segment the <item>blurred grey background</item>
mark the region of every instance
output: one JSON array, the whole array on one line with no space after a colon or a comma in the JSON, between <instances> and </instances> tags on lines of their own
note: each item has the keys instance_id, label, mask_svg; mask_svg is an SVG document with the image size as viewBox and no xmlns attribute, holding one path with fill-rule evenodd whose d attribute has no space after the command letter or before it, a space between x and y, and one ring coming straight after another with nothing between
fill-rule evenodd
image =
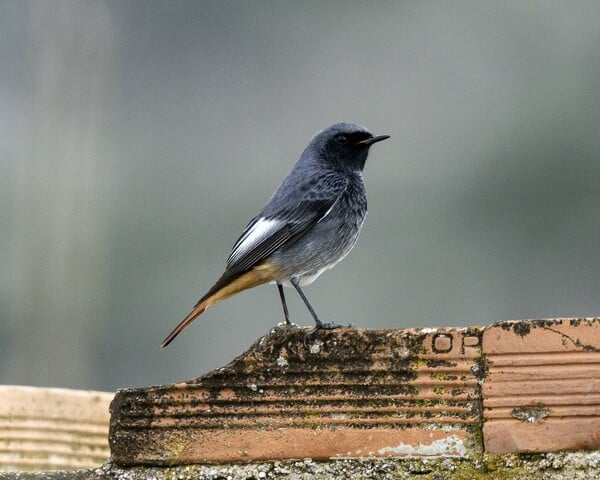
<instances>
[{"instance_id":1,"label":"blurred grey background","mask_svg":"<svg viewBox=\"0 0 600 480\"><path fill-rule=\"evenodd\" d=\"M338 121L353 121L393 138L373 148L365 173L370 212L358 244L348 258L305 291L323 319L368 327L451 326L486 324L503 319L600 315L600 187L600 2L594 1L323 2L2 0L0 12L0 383L102 389L157 384L192 378L229 361L283 318L275 286L260 287L215 306L164 351L158 344L220 275L231 247L245 225L268 198L316 131ZM292 320L308 326L313 322L293 291L289 295Z\"/></svg>"}]
</instances>

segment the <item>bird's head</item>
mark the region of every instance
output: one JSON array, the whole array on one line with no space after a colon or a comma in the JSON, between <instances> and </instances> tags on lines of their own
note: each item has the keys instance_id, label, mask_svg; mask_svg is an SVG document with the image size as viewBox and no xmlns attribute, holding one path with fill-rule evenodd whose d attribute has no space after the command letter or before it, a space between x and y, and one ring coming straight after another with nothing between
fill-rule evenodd
<instances>
[{"instance_id":1,"label":"bird's head","mask_svg":"<svg viewBox=\"0 0 600 480\"><path fill-rule=\"evenodd\" d=\"M388 135L375 136L363 126L351 123L337 123L322 130L313 137L305 153L316 154L318 158L325 162L331 166L345 168L358 169L363 170L370 146L377 142L390 138Z\"/></svg>"}]
</instances>

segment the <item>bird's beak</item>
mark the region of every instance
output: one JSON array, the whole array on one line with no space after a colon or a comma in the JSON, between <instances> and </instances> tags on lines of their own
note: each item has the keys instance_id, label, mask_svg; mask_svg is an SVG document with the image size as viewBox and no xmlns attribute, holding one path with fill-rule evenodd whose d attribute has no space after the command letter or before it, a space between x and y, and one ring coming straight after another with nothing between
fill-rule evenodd
<instances>
[{"instance_id":1,"label":"bird's beak","mask_svg":"<svg viewBox=\"0 0 600 480\"><path fill-rule=\"evenodd\" d=\"M369 146L377 142L379 142L387 139L391 137L388 135L379 135L381 136L377 136L373 137L357 142L357 145L364 145Z\"/></svg>"}]
</instances>

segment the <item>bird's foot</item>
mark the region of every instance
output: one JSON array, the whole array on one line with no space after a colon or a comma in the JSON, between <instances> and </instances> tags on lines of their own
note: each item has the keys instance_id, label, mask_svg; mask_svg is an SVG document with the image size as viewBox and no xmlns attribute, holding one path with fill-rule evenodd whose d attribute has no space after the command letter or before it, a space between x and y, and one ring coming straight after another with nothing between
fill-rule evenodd
<instances>
[{"instance_id":1,"label":"bird's foot","mask_svg":"<svg viewBox=\"0 0 600 480\"><path fill-rule=\"evenodd\" d=\"M269 330L269 333L272 334L279 331L283 330L287 330L291 328L298 328L300 327L296 324L291 322L280 322Z\"/></svg>"},{"instance_id":2,"label":"bird's foot","mask_svg":"<svg viewBox=\"0 0 600 480\"><path fill-rule=\"evenodd\" d=\"M333 322L330 322L326 323L321 323L320 325L316 325L313 329L312 332L323 329L324 330L328 330L340 328L346 328L352 326L350 325L339 324L334 322Z\"/></svg>"},{"instance_id":3,"label":"bird's foot","mask_svg":"<svg viewBox=\"0 0 600 480\"><path fill-rule=\"evenodd\" d=\"M305 347L309 348L308 347L307 343L310 339L317 331L322 330L331 330L341 328L349 328L355 326L350 324L348 325L340 324L333 322L328 322L326 323L322 322L316 324L315 327L308 331L304 336L303 342Z\"/></svg>"}]
</instances>

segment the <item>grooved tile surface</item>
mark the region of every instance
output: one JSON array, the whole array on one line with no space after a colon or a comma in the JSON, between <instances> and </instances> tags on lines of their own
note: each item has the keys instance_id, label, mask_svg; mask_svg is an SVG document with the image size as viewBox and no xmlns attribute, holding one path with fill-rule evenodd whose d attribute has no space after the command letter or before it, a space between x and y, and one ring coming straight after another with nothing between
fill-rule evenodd
<instances>
[{"instance_id":1,"label":"grooved tile surface","mask_svg":"<svg viewBox=\"0 0 600 480\"><path fill-rule=\"evenodd\" d=\"M109 419L108 407L113 395L109 393L71 390L65 389L16 386L0 386L0 470L33 470L79 468L86 468L98 466L108 460L109 448L107 439Z\"/></svg>"},{"instance_id":2,"label":"grooved tile surface","mask_svg":"<svg viewBox=\"0 0 600 480\"><path fill-rule=\"evenodd\" d=\"M467 329L362 330L353 328L319 332L304 342L306 330L298 329L277 332L260 339L245 353L226 366L195 380L173 385L119 391L111 407L112 414L110 439L113 461L123 465L146 464L157 465L270 459L421 455L467 456L478 450L480 403L480 370L481 328Z\"/></svg>"},{"instance_id":3,"label":"grooved tile surface","mask_svg":"<svg viewBox=\"0 0 600 480\"><path fill-rule=\"evenodd\" d=\"M483 429L485 448L490 453L525 452L546 452L564 449L596 449L600 447L600 318L587 319L565 319L503 322L486 328L483 337L483 350L488 368L482 391L485 423Z\"/></svg>"}]
</instances>

